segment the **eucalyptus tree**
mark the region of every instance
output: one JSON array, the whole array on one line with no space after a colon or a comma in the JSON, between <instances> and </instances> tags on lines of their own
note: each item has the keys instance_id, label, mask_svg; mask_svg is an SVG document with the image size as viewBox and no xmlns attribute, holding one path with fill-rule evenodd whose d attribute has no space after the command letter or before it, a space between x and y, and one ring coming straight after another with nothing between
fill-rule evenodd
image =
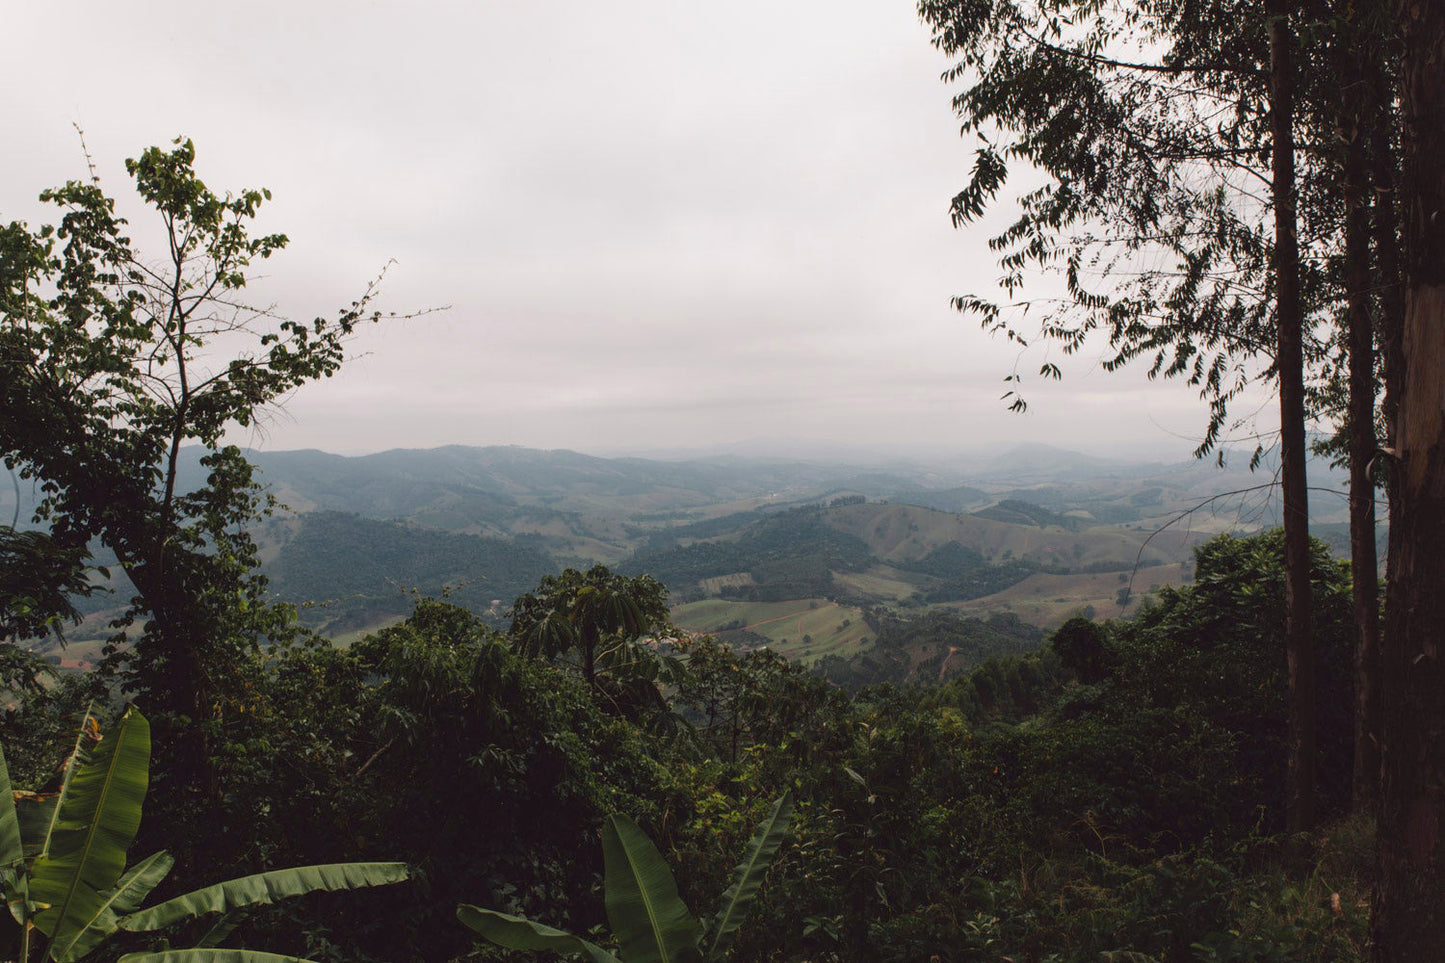
<instances>
[{"instance_id":1,"label":"eucalyptus tree","mask_svg":"<svg viewBox=\"0 0 1445 963\"><path fill-rule=\"evenodd\" d=\"M1404 315L1402 349L1404 367L1393 456L1399 516L1393 519L1385 638L1381 738L1383 760L1379 828L1379 869L1372 909L1372 960L1397 961L1438 958L1445 943L1445 706L1445 653L1441 647L1445 613L1445 424L1445 216L1445 58L1445 7L1438 3L1397 3L1392 8L1401 40L1399 90L1402 119Z\"/></svg>"},{"instance_id":2,"label":"eucalyptus tree","mask_svg":"<svg viewBox=\"0 0 1445 963\"><path fill-rule=\"evenodd\" d=\"M1375 500L1382 427L1387 445L1393 436L1400 377L1400 330L1403 319L1398 282L1398 228L1395 214L1397 177L1393 148L1396 99L1386 84L1398 69L1379 2L1337 2L1332 10L1331 33L1335 36L1333 97L1320 98L1331 117L1339 135L1338 162L1342 239L1339 275L1345 297L1340 339L1344 346L1346 380L1340 419L1350 473L1349 495L1351 556L1356 632L1355 679L1354 797L1357 807L1368 808L1377 801L1380 768L1379 737L1381 631ZM1386 491L1392 502L1396 486L1386 472ZM1384 404L1377 409L1377 385L1383 382Z\"/></svg>"},{"instance_id":3,"label":"eucalyptus tree","mask_svg":"<svg viewBox=\"0 0 1445 963\"><path fill-rule=\"evenodd\" d=\"M1070 0L920 0L920 12L933 28L935 45L958 59L944 77L965 87L953 100L964 129L981 141L970 183L952 201L955 224L969 224L996 200L1014 167L1035 170L1046 182L1021 196L1017 219L989 243L1000 255L1004 300L974 295L955 298L957 308L980 315L984 326L1026 346L1034 334L1021 328L1023 308L1039 319L1040 335L1070 355L1098 332L1110 345L1103 367L1112 371L1139 357L1150 360L1149 376L1178 377L1197 387L1210 410L1197 455L1214 450L1228 422L1229 405L1260 375L1276 381L1280 390L1283 507L1290 552L1291 767L1295 774L1290 823L1299 829L1312 822L1314 744L1305 454L1305 368L1326 346L1310 335L1326 320L1330 279L1323 260L1300 258L1300 226L1328 239L1335 223L1316 209L1303 219L1296 216L1296 166L1317 172L1329 159L1317 150L1295 154L1294 12L1280 4L1263 11L1251 3L1150 0L1125 7ZM1062 275L1062 297L1012 301L1039 270ZM1010 394L1016 411L1026 406L1013 373ZM1045 362L1040 375L1059 378L1059 366Z\"/></svg>"},{"instance_id":4,"label":"eucalyptus tree","mask_svg":"<svg viewBox=\"0 0 1445 963\"><path fill-rule=\"evenodd\" d=\"M998 0L923 0L918 6L940 49L957 60L944 79L964 86L952 99L964 132L979 141L970 182L952 200L953 223L961 228L980 218L1014 175L1045 180L1019 198L1015 219L989 243L999 255L1001 298L973 293L954 298L955 308L978 316L985 327L1027 347L1035 335L1023 325L1034 318L1039 336L1072 355L1097 331L1106 336L1111 352L1103 364L1111 371L1139 358L1148 360L1150 376L1179 377L1199 388L1211 411L1199 454L1212 452L1228 422L1228 405L1256 375L1246 361L1272 355L1269 201L1269 89L1267 33L1245 4L1188 4L1163 0L1122 9L1089 3ZM1061 275L1064 290L1057 297L1021 298L1034 272ZM1018 374L1009 375L1014 408L1026 408ZM1141 46L1164 49L1155 60L1125 60ZM1058 365L1044 364L1040 376L1060 377Z\"/></svg>"},{"instance_id":5,"label":"eucalyptus tree","mask_svg":"<svg viewBox=\"0 0 1445 963\"><path fill-rule=\"evenodd\" d=\"M225 711L219 694L239 653L287 627L286 613L266 604L256 551L245 525L272 507L238 448L221 444L227 430L253 425L265 409L308 381L332 375L342 363L346 339L365 319L375 319L373 286L332 320L294 321L245 300L249 269L286 247L285 234L252 235L251 223L270 194L262 189L220 194L207 187L195 173L193 143L179 139L169 149L151 148L125 164L140 199L159 228L163 251L152 259L136 248L114 202L94 175L40 195L60 211L60 223L33 228L16 220L0 227L0 461L41 487L37 516L59 548L75 552L97 539L113 551L138 596L123 624L144 623L128 648L112 646L110 665L122 668L124 684L144 697L171 735L167 744L194 774ZM183 446L200 446L205 480L189 491L182 482Z\"/></svg>"}]
</instances>

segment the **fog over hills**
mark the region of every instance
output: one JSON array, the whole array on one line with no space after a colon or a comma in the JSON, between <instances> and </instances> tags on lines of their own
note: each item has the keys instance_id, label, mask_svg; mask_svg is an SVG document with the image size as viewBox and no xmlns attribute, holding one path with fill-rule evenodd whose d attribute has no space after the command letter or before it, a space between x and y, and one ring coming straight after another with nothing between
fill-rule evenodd
<instances>
[{"instance_id":1,"label":"fog over hills","mask_svg":"<svg viewBox=\"0 0 1445 963\"><path fill-rule=\"evenodd\" d=\"M999 612L1048 626L1080 609L1114 615L1127 602L1119 589L1142 566L1151 572L1142 586L1157 588L1187 578L1193 544L1220 531L1245 532L1278 522L1269 465L1249 473L1245 455L1212 462L1148 463L1027 444L967 457L838 461L721 454L692 458L613 457L511 446L398 449L351 457L314 450L248 452L260 480L284 507L254 528L264 565L279 599L320 605L303 610L306 621L331 633L359 632L402 616L414 595L450 592L454 600L499 621L512 599L549 572L601 563L661 578L679 604L710 600L702 627L749 621L773 604L942 607L981 616ZM1342 544L1345 501L1331 496L1343 478L1317 461L1312 516L1318 535ZM29 516L36 493L17 481L0 494L0 512ZM201 484L200 448L184 451L181 489ZM82 607L103 616L129 594L121 584L114 595L87 600Z\"/></svg>"},{"instance_id":2,"label":"fog over hills","mask_svg":"<svg viewBox=\"0 0 1445 963\"><path fill-rule=\"evenodd\" d=\"M568 450L542 450L513 446L400 449L349 457L317 450L247 451L263 483L292 511L332 510L379 518L403 518L442 529L486 529L515 514L542 509L557 512L678 513L678 519L716 514L720 505L782 504L848 492L956 511L975 508L991 499L1020 498L1057 511L1082 502L1127 499L1157 488L1200 500L1222 492L1254 490L1254 512L1268 522L1272 469L1268 460L1258 471L1247 471L1247 454L1231 455L1222 469L1212 461L1150 462L1107 457L1037 444L1022 444L996 452L912 460L847 461L791 459L733 454L681 459L595 456ZM1311 515L1324 523L1343 516L1343 503L1325 490L1342 490L1344 474L1317 458L1311 465L1311 483L1319 493ZM0 487L0 515L17 513L24 524L38 499L29 485L15 478L12 485ZM199 448L183 450L182 490L200 483ZM1161 510L1169 507L1161 490Z\"/></svg>"}]
</instances>

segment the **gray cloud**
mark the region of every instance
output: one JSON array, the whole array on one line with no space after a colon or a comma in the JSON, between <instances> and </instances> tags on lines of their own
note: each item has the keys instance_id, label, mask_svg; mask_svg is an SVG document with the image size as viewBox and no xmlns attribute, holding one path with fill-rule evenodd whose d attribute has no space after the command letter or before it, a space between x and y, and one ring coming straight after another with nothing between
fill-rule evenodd
<instances>
[{"instance_id":1,"label":"gray cloud","mask_svg":"<svg viewBox=\"0 0 1445 963\"><path fill-rule=\"evenodd\" d=\"M339 377L303 390L266 425L265 445L357 451L404 445L515 443L606 451L736 444L750 439L935 447L1034 440L1082 446L1134 440L1182 457L1203 417L1192 391L1099 372L1086 351L1060 385L1035 384L1027 417L1006 415L997 398L1018 354L947 308L950 294L988 290L997 272L984 242L999 217L966 234L948 227L947 200L966 178L972 147L957 137L938 58L908 3L743 0L727 5L672 2L268 2L208 4L161 0L126 5L86 2L30 4L11 12L1 80L14 92L0 111L9 139L0 217L39 217L34 194L85 169L70 123L79 121L113 191L124 186L121 159L182 132L196 138L202 175L215 187L270 186L276 194L263 223L294 238L254 293L298 316L326 313L349 300L392 257L386 303L403 310L450 304L451 311L365 331L354 343L359 356Z\"/></svg>"}]
</instances>

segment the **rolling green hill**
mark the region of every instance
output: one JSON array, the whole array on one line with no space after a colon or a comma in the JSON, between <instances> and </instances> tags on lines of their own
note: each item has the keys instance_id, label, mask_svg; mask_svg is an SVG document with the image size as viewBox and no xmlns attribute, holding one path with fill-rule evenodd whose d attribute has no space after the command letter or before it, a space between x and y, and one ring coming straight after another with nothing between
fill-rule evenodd
<instances>
[{"instance_id":1,"label":"rolling green hill","mask_svg":"<svg viewBox=\"0 0 1445 963\"><path fill-rule=\"evenodd\" d=\"M601 562L632 574L648 572L667 584L679 601L798 605L808 600L916 611L945 608L969 615L1011 614L1046 627L1089 607L1101 615L1117 612L1118 575L1146 565L1149 583L1176 584L1187 576L1190 548L1207 534L1240 519L1239 510L1204 513L1155 534L1153 530L1222 485L1246 486L1256 480L1237 471L1213 473L1203 465L1133 467L1050 449L1022 449L954 468L904 466L873 468L760 459L714 458L680 461L596 457L568 451L451 447L344 457L316 451L251 453L264 480L292 511L260 523L254 531L275 591L288 600L326 603L306 612L307 621L339 633L381 623L402 611L408 588L431 593L453 584L455 598L480 611L500 611L547 572ZM100 637L123 592L84 603L94 618L77 632ZM778 632L748 636L781 642Z\"/></svg>"},{"instance_id":2,"label":"rolling green hill","mask_svg":"<svg viewBox=\"0 0 1445 963\"><path fill-rule=\"evenodd\" d=\"M722 589L722 593L754 601L781 601L833 594L833 572L856 572L865 569L874 561L864 541L825 524L825 508L803 507L762 518L731 535L635 554L622 562L619 569L630 574L648 573L686 598L697 596L700 582L712 578L747 573L748 579Z\"/></svg>"}]
</instances>

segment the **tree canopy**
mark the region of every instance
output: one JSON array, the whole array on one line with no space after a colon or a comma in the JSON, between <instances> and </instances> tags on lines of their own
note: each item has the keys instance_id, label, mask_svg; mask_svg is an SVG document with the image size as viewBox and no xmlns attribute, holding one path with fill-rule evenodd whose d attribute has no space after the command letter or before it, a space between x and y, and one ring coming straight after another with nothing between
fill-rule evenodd
<instances>
[{"instance_id":1,"label":"tree canopy","mask_svg":"<svg viewBox=\"0 0 1445 963\"><path fill-rule=\"evenodd\" d=\"M285 247L284 234L253 235L251 225L270 193L260 189L218 194L198 178L193 143L179 138L169 149L152 147L125 163L138 197L159 226L164 248L154 257L137 249L115 204L95 176L41 193L60 213L59 223L33 228L17 220L0 227L0 460L43 493L34 520L45 525L57 551L75 553L98 541L112 551L138 594L126 624L143 619L138 636L118 635L111 661L131 690L148 695L161 732L201 732L218 724L217 696L240 651L287 630L288 613L268 604L247 523L273 507L238 448L223 444L227 430L252 425L261 412L307 382L332 375L343 361L346 339L362 321L378 319L372 286L333 319L292 320L245 300L249 271ZM180 452L184 445L200 445L206 479L190 491L180 485Z\"/></svg>"}]
</instances>

